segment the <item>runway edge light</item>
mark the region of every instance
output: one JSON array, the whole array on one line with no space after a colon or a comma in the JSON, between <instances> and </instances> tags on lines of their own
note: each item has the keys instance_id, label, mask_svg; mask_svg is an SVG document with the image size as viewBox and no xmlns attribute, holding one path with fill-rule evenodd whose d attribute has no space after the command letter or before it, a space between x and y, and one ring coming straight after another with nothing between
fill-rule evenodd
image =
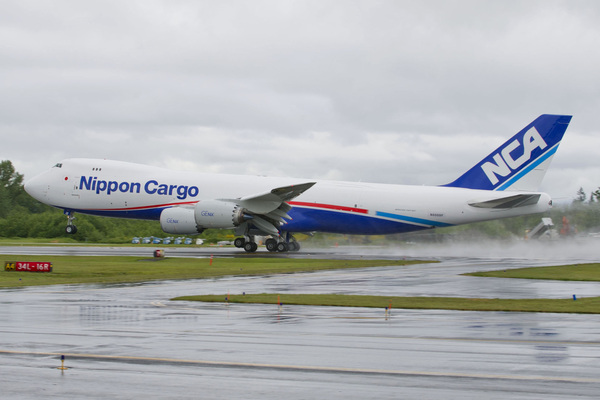
<instances>
[{"instance_id":1,"label":"runway edge light","mask_svg":"<svg viewBox=\"0 0 600 400\"><path fill-rule=\"evenodd\" d=\"M63 371L68 369L68 367L65 367L64 364L65 360L65 356L63 355L61 355L61 366L56 369L62 370L63 370Z\"/></svg>"}]
</instances>

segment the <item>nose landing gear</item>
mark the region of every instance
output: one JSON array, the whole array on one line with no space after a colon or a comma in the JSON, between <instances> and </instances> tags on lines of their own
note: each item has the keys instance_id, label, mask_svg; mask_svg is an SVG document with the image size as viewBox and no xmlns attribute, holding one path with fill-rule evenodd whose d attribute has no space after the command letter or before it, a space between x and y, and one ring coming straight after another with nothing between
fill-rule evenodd
<instances>
[{"instance_id":1,"label":"nose landing gear","mask_svg":"<svg viewBox=\"0 0 600 400\"><path fill-rule=\"evenodd\" d=\"M68 234L75 234L77 231L77 227L73 224L73 220L75 219L74 213L70 211L65 210L64 212L67 217L68 222L65 231Z\"/></svg>"}]
</instances>

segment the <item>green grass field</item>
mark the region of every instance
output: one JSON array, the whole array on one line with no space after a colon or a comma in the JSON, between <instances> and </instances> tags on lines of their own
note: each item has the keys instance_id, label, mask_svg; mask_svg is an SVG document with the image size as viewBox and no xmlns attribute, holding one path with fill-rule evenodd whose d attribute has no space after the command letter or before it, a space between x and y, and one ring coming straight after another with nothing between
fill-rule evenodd
<instances>
[{"instance_id":1,"label":"green grass field","mask_svg":"<svg viewBox=\"0 0 600 400\"><path fill-rule=\"evenodd\" d=\"M591 263L589 264L578 264L563 266L554 266L530 268L513 269L484 272L479 272L464 274L470 276L491 277L529 279L559 280L570 281L600 281L600 263Z\"/></svg>"},{"instance_id":2,"label":"green grass field","mask_svg":"<svg viewBox=\"0 0 600 400\"><path fill-rule=\"evenodd\" d=\"M281 302L285 304L334 306L347 307L368 307L383 308L388 307L410 309L433 309L479 311L545 312L556 313L585 313L596 314L600 313L600 297L582 298L575 300L571 297L567 299L497 299L430 297L361 296L322 294L315 295L299 294L259 294L231 295L220 294L216 295L179 297L172 300L219 302L224 302L227 296L230 303L254 303L277 304L279 296ZM578 264L572 265L516 269L471 273L464 275L489 277L591 281L600 281L600 264Z\"/></svg>"},{"instance_id":3,"label":"green grass field","mask_svg":"<svg viewBox=\"0 0 600 400\"><path fill-rule=\"evenodd\" d=\"M384 308L388 307L406 309L424 309L482 311L537 312L560 313L586 313L595 314L600 313L600 297L579 299L575 301L571 298L567 299L482 299L435 297L411 297L340 295L332 294L263 294L230 295L226 294L178 297L171 300L213 302L277 304L278 300L285 305L315 305L324 306Z\"/></svg>"},{"instance_id":4,"label":"green grass field","mask_svg":"<svg viewBox=\"0 0 600 400\"><path fill-rule=\"evenodd\" d=\"M235 275L265 275L325 270L387 266L399 266L429 262L412 260L330 260L262 258L252 256L236 258L214 258L211 266L208 258L203 259L173 258L106 257L64 256L24 256L0 255L0 287L12 287L40 285L94 283L100 284L113 283L129 283L159 280L194 279L211 278ZM45 261L53 263L53 273L40 273L4 271L4 266L6 261Z\"/></svg>"},{"instance_id":5,"label":"green grass field","mask_svg":"<svg viewBox=\"0 0 600 400\"><path fill-rule=\"evenodd\" d=\"M38 273L7 271L0 271L0 288L40 285L93 283L98 284L132 283L159 280L200 279L242 275L266 275L326 270L394 266L401 267L407 265L432 261L404 260L330 260L263 258L252 255L238 258L214 258L211 266L209 259L114 257L52 256L24 256L0 255L1 268L8 261L40 261L53 262L53 273ZM479 299L436 297L359 296L323 294L312 295L300 294L252 294L242 295L237 294L229 296L228 302L277 304L278 296L283 304L386 308L391 304L392 308L494 311L547 312L564 313L600 313L600 298L558 299ZM479 276L495 276L534 279L557 279L591 281L600 281L600 264L580 264L568 266L532 268L469 274ZM175 300L225 302L226 293L210 296L184 296Z\"/></svg>"}]
</instances>

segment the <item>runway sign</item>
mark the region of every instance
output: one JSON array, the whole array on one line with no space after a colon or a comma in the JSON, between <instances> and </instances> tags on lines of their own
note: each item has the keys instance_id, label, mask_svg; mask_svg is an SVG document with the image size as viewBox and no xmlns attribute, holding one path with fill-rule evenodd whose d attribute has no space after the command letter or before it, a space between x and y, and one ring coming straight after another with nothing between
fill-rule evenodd
<instances>
[{"instance_id":1,"label":"runway sign","mask_svg":"<svg viewBox=\"0 0 600 400\"><path fill-rule=\"evenodd\" d=\"M10 261L5 263L5 271L13 271L36 272L52 272L52 263L48 262L18 262L20 261L14 262Z\"/></svg>"}]
</instances>

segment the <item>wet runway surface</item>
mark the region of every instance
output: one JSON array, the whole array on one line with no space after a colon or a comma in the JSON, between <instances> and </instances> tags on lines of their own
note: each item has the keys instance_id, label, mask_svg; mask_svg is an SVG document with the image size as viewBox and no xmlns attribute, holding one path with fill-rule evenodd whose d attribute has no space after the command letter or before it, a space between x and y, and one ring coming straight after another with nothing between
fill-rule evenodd
<instances>
[{"instance_id":1,"label":"wet runway surface","mask_svg":"<svg viewBox=\"0 0 600 400\"><path fill-rule=\"evenodd\" d=\"M600 285L576 282L524 281L459 276L462 272L588 261L597 261L592 247L572 254L548 252L524 255L512 248L511 258L487 248L469 258L453 249L427 249L427 256L440 259L442 263L398 267L257 277L245 277L121 285L74 285L0 290L0 386L3 398L251 398L272 399L339 398L350 399L379 398L509 399L596 398L600 387L600 316L594 315L405 310L393 309L390 317L379 309L285 306L285 293L334 293L531 298L542 297L600 296ZM284 306L207 304L169 301L173 297L187 294L280 292ZM312 250L308 257L372 257L373 249ZM420 250L380 250L384 257L417 257ZM60 355L65 353L68 370L60 371ZM232 257L234 250L215 251L215 256Z\"/></svg>"}]
</instances>

